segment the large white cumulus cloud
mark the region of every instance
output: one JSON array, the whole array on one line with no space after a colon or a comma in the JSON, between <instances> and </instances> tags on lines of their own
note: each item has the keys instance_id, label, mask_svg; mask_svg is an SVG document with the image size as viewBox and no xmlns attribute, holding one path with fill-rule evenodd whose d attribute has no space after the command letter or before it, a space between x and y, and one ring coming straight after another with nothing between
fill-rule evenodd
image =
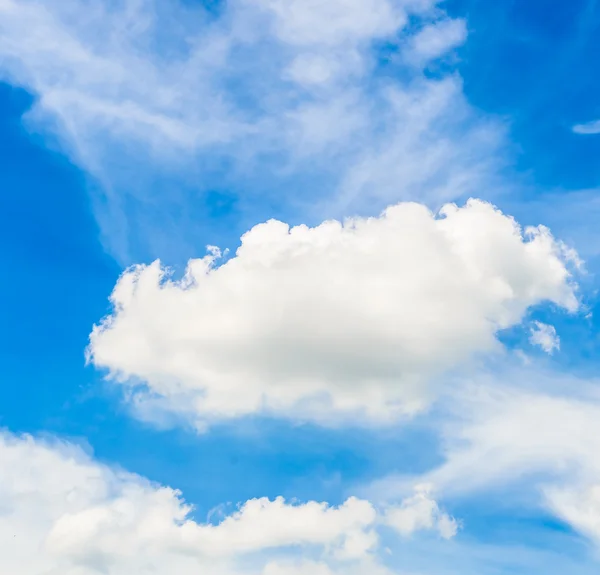
<instances>
[{"instance_id":1,"label":"large white cumulus cloud","mask_svg":"<svg viewBox=\"0 0 600 575\"><path fill-rule=\"evenodd\" d=\"M167 574L190 575L205 572L217 575L345 573L363 573L386 572L378 558L378 532L383 516L369 501L351 498L338 507L316 502L292 504L282 500L257 499L249 501L219 523L199 523L190 518L190 510L176 490L154 484L138 476L101 465L69 444L44 442L3 432L0 436L0 573L25 575L120 575Z\"/></svg>"},{"instance_id":2,"label":"large white cumulus cloud","mask_svg":"<svg viewBox=\"0 0 600 575\"><path fill-rule=\"evenodd\" d=\"M413 202L389 207L380 217L326 222L313 228L272 221L258 225L245 234L235 256L218 266L218 251L190 262L184 279L171 282L160 262L132 268L122 275L112 295L113 311L91 334L89 353L94 365L108 369L113 380L136 386L143 381L147 393L136 396L191 416L199 423L261 412L321 421L350 416L383 423L424 408L430 397L429 381L478 355L500 348L495 334L520 323L527 309L546 300L573 312L579 307L568 267L574 256L543 227L522 230L515 221L485 202L472 200L462 207L447 204L438 215Z\"/></svg>"}]
</instances>

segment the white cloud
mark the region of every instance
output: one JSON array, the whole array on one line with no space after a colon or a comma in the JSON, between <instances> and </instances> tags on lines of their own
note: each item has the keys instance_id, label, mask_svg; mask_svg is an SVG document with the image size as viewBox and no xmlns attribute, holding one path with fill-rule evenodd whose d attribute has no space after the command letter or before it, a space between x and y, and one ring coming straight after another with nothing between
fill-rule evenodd
<instances>
[{"instance_id":1,"label":"white cloud","mask_svg":"<svg viewBox=\"0 0 600 575\"><path fill-rule=\"evenodd\" d=\"M540 508L551 513L600 545L600 461L597 455L600 450L600 402L596 384L571 379L560 381L538 372L505 373L515 384L509 387L480 380L455 394L451 419L441 422L444 464L418 477L396 477L377 482L370 490L383 498L405 493L417 481L432 483L445 500L485 493L491 503L500 490L503 508L515 507L535 514ZM423 504L425 511L420 517L427 517L427 505Z\"/></svg>"},{"instance_id":2,"label":"white cloud","mask_svg":"<svg viewBox=\"0 0 600 575\"><path fill-rule=\"evenodd\" d=\"M552 354L560 349L560 339L554 326L535 321L530 331L530 342L534 345L539 346L542 350L548 354Z\"/></svg>"},{"instance_id":3,"label":"white cloud","mask_svg":"<svg viewBox=\"0 0 600 575\"><path fill-rule=\"evenodd\" d=\"M426 26L410 39L409 48L407 54L408 59L416 64L422 65L431 60L439 58L453 49L463 44L467 38L467 30L466 21L459 19L444 19Z\"/></svg>"},{"instance_id":4,"label":"white cloud","mask_svg":"<svg viewBox=\"0 0 600 575\"><path fill-rule=\"evenodd\" d=\"M319 575L333 575L332 571L326 564L313 562L303 562L283 565L279 563L271 563L265 568L264 575L306 575L310 574Z\"/></svg>"},{"instance_id":5,"label":"white cloud","mask_svg":"<svg viewBox=\"0 0 600 575\"><path fill-rule=\"evenodd\" d=\"M419 69L403 70L404 58L385 60L375 44L383 42L431 58L454 46L464 34L464 21L445 18L436 1L346 0L329 1L236 0L225 3L217 17L183 4L124 0L108 3L97 0L0 0L0 76L39 97L27 119L30 126L57 134L74 158L100 180L107 200L95 203L109 248L127 262L138 244L146 247L142 255L166 252L175 244L194 241L202 233L185 223L181 206L204 217L197 187L211 189L214 166L227 165L217 184L226 181L249 210L262 196L282 207L293 205L310 214L312 206L337 214L344 210L372 213L401 198L416 198L436 204L476 191L490 182L496 150L503 137L498 125L481 120L466 103L459 78L453 75L437 80L425 78ZM406 23L412 18L423 24L412 44L405 36ZM303 179L295 190L287 177ZM165 182L168 194L155 182Z\"/></svg>"},{"instance_id":6,"label":"white cloud","mask_svg":"<svg viewBox=\"0 0 600 575\"><path fill-rule=\"evenodd\" d=\"M550 508L555 514L574 528L593 540L596 544L600 546L600 476L597 483L591 485L573 484L567 486L547 488L544 493Z\"/></svg>"},{"instance_id":7,"label":"white cloud","mask_svg":"<svg viewBox=\"0 0 600 575\"><path fill-rule=\"evenodd\" d=\"M416 488L416 494L404 500L401 505L388 509L386 513L386 523L402 535L409 535L421 530L437 530L444 539L449 539L455 536L458 530L458 524L456 520L440 509L438 503L430 496L431 486L421 485Z\"/></svg>"},{"instance_id":8,"label":"white cloud","mask_svg":"<svg viewBox=\"0 0 600 575\"><path fill-rule=\"evenodd\" d=\"M240 510L227 518L216 527L206 526L198 530L197 537L199 545L206 555L226 555L232 552L249 552L254 550L289 546L301 544L323 545L333 547L337 555L348 558L359 558L377 545L377 537L370 531L376 519L376 511L369 502L351 498L338 508L333 508L324 503L311 502L299 505L289 505L281 497L273 501L263 498L246 502Z\"/></svg>"},{"instance_id":9,"label":"white cloud","mask_svg":"<svg viewBox=\"0 0 600 575\"><path fill-rule=\"evenodd\" d=\"M264 9L274 17L276 36L288 44L303 46L353 46L361 42L369 42L374 38L385 37L392 34L405 24L406 16L404 9L410 2L391 2L387 0L333 0L329 2L322 2L316 0L246 0L246 5L251 6L255 5Z\"/></svg>"},{"instance_id":10,"label":"white cloud","mask_svg":"<svg viewBox=\"0 0 600 575\"><path fill-rule=\"evenodd\" d=\"M273 220L247 231L235 256L218 267L217 251L201 259L190 260L185 278L172 282L159 262L125 271L112 293L113 313L92 330L89 355L95 366L108 369L112 380L132 388L136 401L189 416L201 426L215 420L259 413L305 418L329 423L346 416L382 424L422 409L430 399L429 379L461 365L475 355L500 349L495 333L520 323L527 308L548 300L573 312L579 306L567 266L570 253L543 227L521 230L516 222L488 204L474 199L461 208L447 204L437 217L423 206L411 203L390 207L381 217L326 222L314 228L290 226Z\"/></svg>"},{"instance_id":11,"label":"white cloud","mask_svg":"<svg viewBox=\"0 0 600 575\"><path fill-rule=\"evenodd\" d=\"M323 562L307 561L298 561L274 562L267 565L262 575L366 575L389 575L396 574L396 571L391 571L379 563L367 560L360 565L354 565L345 563L339 570L332 570L332 568Z\"/></svg>"},{"instance_id":12,"label":"white cloud","mask_svg":"<svg viewBox=\"0 0 600 575\"><path fill-rule=\"evenodd\" d=\"M528 475L543 473L548 477L592 480L600 475L600 465L594 454L600 449L600 407L595 390L586 388L584 382L571 381L569 387L577 386L578 396L567 396L565 390L553 391L548 376L530 371L506 375L524 387L530 381L536 381L537 391L532 390L481 385L476 388L467 387L459 392L454 408L456 415L450 424L446 423L443 431L447 462L422 480L433 483L441 493L469 491L507 483ZM549 391L545 394L540 388L545 388Z\"/></svg>"},{"instance_id":13,"label":"white cloud","mask_svg":"<svg viewBox=\"0 0 600 575\"><path fill-rule=\"evenodd\" d=\"M382 517L368 501L351 498L338 507L316 502L293 504L281 500L251 500L218 524L199 523L190 518L190 510L176 490L154 484L138 476L101 465L68 444L42 442L29 437L18 437L5 432L0 435L0 572L24 575L95 575L120 575L160 573L195 574L206 571L216 575L288 575L386 572L378 560L377 531Z\"/></svg>"},{"instance_id":14,"label":"white cloud","mask_svg":"<svg viewBox=\"0 0 600 575\"><path fill-rule=\"evenodd\" d=\"M572 129L574 133L581 135L594 135L600 133L600 119L595 121L591 121L586 123L574 125Z\"/></svg>"}]
</instances>

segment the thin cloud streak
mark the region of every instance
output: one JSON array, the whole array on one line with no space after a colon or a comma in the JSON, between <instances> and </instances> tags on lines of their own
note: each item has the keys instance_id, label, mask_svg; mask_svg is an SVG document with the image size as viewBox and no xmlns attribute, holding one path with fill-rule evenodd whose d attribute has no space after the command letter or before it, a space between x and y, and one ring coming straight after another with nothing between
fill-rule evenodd
<instances>
[{"instance_id":1,"label":"thin cloud streak","mask_svg":"<svg viewBox=\"0 0 600 575\"><path fill-rule=\"evenodd\" d=\"M595 121L591 121L586 123L574 125L572 129L575 134L584 135L591 135L600 134L600 119Z\"/></svg>"}]
</instances>

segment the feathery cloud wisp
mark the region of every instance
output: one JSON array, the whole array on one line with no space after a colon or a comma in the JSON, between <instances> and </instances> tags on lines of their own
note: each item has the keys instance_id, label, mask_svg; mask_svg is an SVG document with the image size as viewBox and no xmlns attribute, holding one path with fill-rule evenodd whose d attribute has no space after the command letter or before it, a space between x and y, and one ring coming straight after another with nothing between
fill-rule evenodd
<instances>
[{"instance_id":1,"label":"feathery cloud wisp","mask_svg":"<svg viewBox=\"0 0 600 575\"><path fill-rule=\"evenodd\" d=\"M350 212L378 211L398 199L416 199L437 204L482 189L497 158L495 151L502 138L500 127L479 117L464 99L460 78L451 73L433 79L421 73L427 64L460 44L466 37L464 21L447 18L434 0L337 0L328 2L240 0L225 3L216 15L182 3L140 2L4 0L0 1L0 77L33 93L37 99L26 120L31 128L57 134L74 159L100 181L105 200L95 203L106 242L124 262L165 254L174 243L197 242L208 216L203 193L224 186L237 198L242 212L263 201L284 213L290 204L314 218L313 205L319 205L319 217ZM408 24L413 19L423 24L416 33Z\"/></svg>"}]
</instances>

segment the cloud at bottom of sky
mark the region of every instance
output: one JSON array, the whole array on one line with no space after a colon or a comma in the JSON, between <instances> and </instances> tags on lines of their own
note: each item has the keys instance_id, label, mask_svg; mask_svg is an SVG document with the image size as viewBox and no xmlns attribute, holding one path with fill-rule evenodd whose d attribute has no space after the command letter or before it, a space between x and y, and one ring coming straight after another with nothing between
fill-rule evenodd
<instances>
[{"instance_id":1,"label":"cloud at bottom of sky","mask_svg":"<svg viewBox=\"0 0 600 575\"><path fill-rule=\"evenodd\" d=\"M217 522L198 523L190 517L191 508L184 503L179 492L153 483L141 477L100 464L74 446L57 440L42 440L3 432L0 437L0 536L6 543L0 556L0 572L27 575L92 575L98 573L117 575L164 573L192 574L205 569L220 575L259 575L288 574L301 575L349 573L388 573L382 562L383 553L379 541L379 533L387 524L399 538L436 528L446 539L455 535L454 520L442 511L429 494L421 490L414 498L379 509L368 501L351 497L337 507L317 502L289 503L281 499L251 499Z\"/></svg>"}]
</instances>

